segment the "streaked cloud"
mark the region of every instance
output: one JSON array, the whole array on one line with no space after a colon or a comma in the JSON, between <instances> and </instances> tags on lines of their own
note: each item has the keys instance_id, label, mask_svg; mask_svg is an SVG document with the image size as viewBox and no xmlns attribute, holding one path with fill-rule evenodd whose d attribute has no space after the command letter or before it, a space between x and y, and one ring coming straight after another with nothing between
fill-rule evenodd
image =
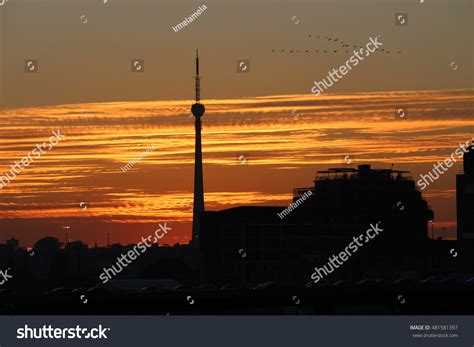
<instances>
[{"instance_id":1,"label":"streaked cloud","mask_svg":"<svg viewBox=\"0 0 474 347\"><path fill-rule=\"evenodd\" d=\"M315 170L344 165L343 158L348 155L354 158L354 164L369 163L379 167L387 167L393 163L417 174L428 171L435 162L444 158L462 142L472 139L474 132L474 90L454 90L450 91L432 91L314 95L283 95L227 100L206 100L207 112L203 119L203 141L206 202L208 209L219 209L241 205L286 205L290 199L292 187L311 185ZM152 223L165 220L188 225L191 218L194 132L193 118L189 116L190 100L174 101L96 103L37 108L3 110L0 119L0 174L48 138L53 130L60 128L67 139L26 168L6 189L0 191L0 221L57 219L63 222L84 220L127 225L131 240L139 223ZM433 203L440 201L446 225L451 225L456 218L447 204L454 204L454 176L460 169L459 162L438 185L423 193ZM157 148L125 174L119 169L131 159L151 146ZM28 235L29 229L23 225L7 232L31 241ZM82 236L86 241L91 239L95 227L92 223ZM408 111L406 119L396 118L396 110L401 107ZM80 201L89 201L91 206L85 213L77 207ZM244 166L238 159L242 154L246 159Z\"/></svg>"}]
</instances>

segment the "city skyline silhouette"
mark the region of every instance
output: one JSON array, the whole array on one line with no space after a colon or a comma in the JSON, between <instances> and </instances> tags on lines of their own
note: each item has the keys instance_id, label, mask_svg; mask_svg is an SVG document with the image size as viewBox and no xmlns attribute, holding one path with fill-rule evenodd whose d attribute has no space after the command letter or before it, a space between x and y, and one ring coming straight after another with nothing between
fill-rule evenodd
<instances>
[{"instance_id":1,"label":"city skyline silhouette","mask_svg":"<svg viewBox=\"0 0 474 347\"><path fill-rule=\"evenodd\" d=\"M186 313L188 304L181 302L185 296L198 298L204 302L194 308L201 314L273 312L280 315L287 305L290 293L296 293L304 299L309 313L337 314L351 309L345 301L337 303L332 300L333 291L346 290L345 299L356 298L366 303L358 307L358 312L367 314L368 307L379 307L374 312L397 313L402 307L393 306L393 293L401 290L415 294L420 290L434 297L457 293L449 303L432 310L422 300L404 314L459 313L470 309L464 302L472 281L468 276L474 270L471 249L474 239L469 231L472 224L472 199L468 189L474 178L474 144L463 160L465 173L458 176L459 224L465 226L457 241L430 238L428 221L433 219L433 214L408 172L389 169L374 169L369 165L360 165L356 168L337 168L318 172L313 187L295 188L293 202L304 196L308 200L296 206L292 215L279 216L282 206L244 206L218 211L201 211L199 247L195 244L167 246L152 244L135 260L122 264L123 255L137 249L136 245L111 244L106 247L90 247L79 241L62 243L54 237L46 237L37 241L33 249L26 249L13 237L0 246L0 267L7 267L15 276L6 286L0 304L8 303L17 295L23 298L21 303L9 304L8 312L41 314L78 313L97 314L125 312L158 313L171 309ZM340 268L318 268L327 255L340 249L353 235L361 232L372 221L383 234L369 243ZM311 267L325 273L329 279L312 282ZM96 280L101 271L110 277L102 285ZM318 295L328 296L326 305L318 304ZM85 296L94 304L88 308L82 306ZM115 258L123 265L115 269ZM314 192L308 196L304 194L308 189ZM147 302L160 303L151 307ZM36 300L39 294L43 301Z\"/></svg>"},{"instance_id":2,"label":"city skyline silhouette","mask_svg":"<svg viewBox=\"0 0 474 347\"><path fill-rule=\"evenodd\" d=\"M470 282L469 274L474 271L472 257L466 250L472 247L470 211L473 205L469 195L474 163L472 155L465 147L473 145L468 132L456 127L469 117L461 113L448 121L454 132L444 140L445 145L422 162L416 153L404 154L387 144L409 140L405 132L412 133L412 143L423 141L416 150L421 153L434 151L426 146L430 135L439 131L440 118L427 129L428 120L411 106L382 108L368 121L352 114L359 100L348 104L347 111L338 111L338 123L328 119L329 110L341 108L351 96L331 95L311 100L303 96L286 96L293 112L279 111L279 129L265 139L266 126L276 127L272 108L279 110L278 99L263 98L263 120L243 111L244 122L222 133L223 146L235 150L231 165L217 155L206 164L207 155L215 152L214 137L227 122L220 113L219 101L209 99L205 128L200 121L206 110L201 100L201 82L199 53L196 49L194 102L183 120L170 108L167 116L161 115L153 126L149 124L157 110L150 113L146 102L144 119L137 118L136 108L126 117L113 109L104 125L111 131L98 135L104 143L114 143L115 156L92 148L98 162L108 161L108 169L89 176L85 158L73 166L68 163L76 156L67 141L72 138L78 149L84 148L80 134L90 129L86 122L100 122L105 115L84 105L77 117L62 118L54 114L46 122L43 115L36 122L48 124L59 120L63 140L37 161L30 162L14 177L8 176L8 185L2 180L1 192L6 198L12 194L22 201L21 192L48 192L48 197L80 190L72 184L79 178L90 178L90 192L101 188L103 197L110 197L109 202L123 193L122 217L118 218L109 212L119 209L84 193L74 197L75 217L52 222L46 208L29 226L34 228L42 221L61 228L61 237L43 229L31 247L21 240L25 234L18 229L0 232L12 235L0 248L0 265L3 276L14 274L4 288L3 309L13 313L78 313L85 312L77 298L91 300L94 305L89 314L126 312L159 313L169 305L179 312L186 312L194 297L207 303L196 308L200 314L280 312L285 309L291 292L297 292L313 306L309 312L346 312L330 299L332 290L349 289L352 296L367 303L358 310L364 314L374 298L379 311L394 313L400 309L390 303L393 290L404 288L415 292L421 288L435 295L451 293L455 289L459 295L449 308L459 313ZM457 199L457 240L443 232L435 236L436 211L424 197L443 179L452 179L446 184L457 187L450 194ZM213 194L222 199L216 187L231 188L237 193L245 176L268 190L257 205L252 197L233 201L230 207L215 202ZM442 173L438 171L428 187L425 173L431 173L443 156L449 156L448 138L459 138L460 133L467 138L458 158ZM125 143L123 133L130 128L134 128L134 135L147 140L137 148L149 148L120 166L117 157ZM452 112L473 94L469 91L445 91L441 92L412 92L410 98L417 94L436 95L439 103L446 103L445 96L457 95ZM167 192L178 193L180 207L166 216L156 212L159 203L165 203ZM106 246L98 245L97 226L88 229L87 221L102 218L106 225ZM173 121L189 129L190 116L194 117L194 129L184 141L194 143L189 153L183 150L183 135ZM373 241L366 236L364 248L357 237L367 225L383 234ZM292 204L277 204L286 199L270 199L273 189L292 191ZM140 184L141 188L114 192L112 174L126 184ZM385 151L385 160L376 159L376 151L362 153L368 139ZM375 112L371 102L383 98L383 94L365 95L368 114ZM185 157L194 154L194 160L178 164L169 159L181 152ZM118 237L112 228L120 224L128 226L128 238ZM280 180L284 170L303 175L301 180ZM166 188L158 199L149 189L155 182ZM318 308L317 291L328 296L327 306ZM164 225L165 233L151 241L152 229ZM44 164L56 166L57 174L45 175ZM241 140L225 138L242 126ZM321 103L335 98L334 104L321 114ZM389 135L394 124L404 131L398 137ZM427 307L421 302L412 313L427 313ZM252 144L245 143L257 129L261 134ZM167 165L170 171L167 181L158 176ZM178 210L192 212L192 217L175 217ZM274 154L277 149L287 154L287 163ZM167 186L172 182L186 188L177 191ZM297 184L310 181L310 172L316 175L311 186ZM135 206L130 201L144 196L148 197ZM93 248L86 238L87 234L94 236ZM182 166L193 166L194 177ZM341 146L339 153L332 151L335 142ZM315 140L308 139L308 130L314 131ZM159 303L159 309L149 306L150 301ZM351 137L341 139L341 130ZM436 312L451 312L445 306ZM168 129L167 137L157 131ZM141 216L135 216L132 210L140 210ZM390 137L381 147L380 139ZM233 142L246 151L237 151ZM183 243L183 234L192 237ZM375 297L373 291L385 288ZM239 100L240 107L250 100ZM386 131L380 136L373 129ZM193 187L192 201L187 197ZM464 175L455 168L464 167ZM102 174L102 186L96 179ZM10 303L20 297L22 303ZM417 175L410 172L417 165ZM173 147L181 149L171 155ZM38 295L45 300L38 304ZM256 107L250 103L250 113ZM398 96L406 99L406 92Z\"/></svg>"}]
</instances>

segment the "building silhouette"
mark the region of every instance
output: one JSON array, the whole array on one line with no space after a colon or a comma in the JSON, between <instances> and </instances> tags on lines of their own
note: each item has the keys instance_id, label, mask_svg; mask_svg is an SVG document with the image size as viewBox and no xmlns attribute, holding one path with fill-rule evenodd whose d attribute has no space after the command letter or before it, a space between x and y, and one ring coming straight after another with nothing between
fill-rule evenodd
<instances>
[{"instance_id":1,"label":"building silhouette","mask_svg":"<svg viewBox=\"0 0 474 347\"><path fill-rule=\"evenodd\" d=\"M13 237L12 238L6 241L6 246L13 251L16 251L19 245L19 241Z\"/></svg>"},{"instance_id":2,"label":"building silhouette","mask_svg":"<svg viewBox=\"0 0 474 347\"><path fill-rule=\"evenodd\" d=\"M474 145L471 145L468 152L464 154L464 169L462 174L458 174L456 178L456 190L457 212L457 237L460 241L468 239L474 241Z\"/></svg>"},{"instance_id":3,"label":"building silhouette","mask_svg":"<svg viewBox=\"0 0 474 347\"><path fill-rule=\"evenodd\" d=\"M191 111L195 119L195 156L194 179L194 189L193 212L192 237L192 244L198 247L200 234L200 214L205 211L204 198L203 178L202 157L201 132L201 118L205 112L205 107L200 101L200 85L199 62L199 58L198 51L196 51L196 65L195 88L195 102L192 106Z\"/></svg>"},{"instance_id":4,"label":"building silhouette","mask_svg":"<svg viewBox=\"0 0 474 347\"><path fill-rule=\"evenodd\" d=\"M459 271L466 273L474 273L474 255L473 251L474 247L474 144L469 147L469 151L464 154L463 165L463 173L457 175L456 180L456 192L457 214L457 243L456 250L459 254Z\"/></svg>"},{"instance_id":5,"label":"building silhouette","mask_svg":"<svg viewBox=\"0 0 474 347\"><path fill-rule=\"evenodd\" d=\"M431 244L428 235L428 221L433 219L433 214L408 172L382 169L373 169L368 165L361 165L357 168L336 168L318 172L313 187L294 189L293 204L287 207L259 206L245 206L218 211L207 211L203 213L201 243L203 258L202 272L207 281L217 283L237 283L245 286L267 281L274 281L291 285L309 282L313 266L327 262L328 257L344 249L353 237L365 232L371 225L380 221L384 233L358 252L350 262L334 273L334 279L354 279L375 276L381 278L395 278L408 274L415 276L432 269L432 255L440 253Z\"/></svg>"}]
</instances>

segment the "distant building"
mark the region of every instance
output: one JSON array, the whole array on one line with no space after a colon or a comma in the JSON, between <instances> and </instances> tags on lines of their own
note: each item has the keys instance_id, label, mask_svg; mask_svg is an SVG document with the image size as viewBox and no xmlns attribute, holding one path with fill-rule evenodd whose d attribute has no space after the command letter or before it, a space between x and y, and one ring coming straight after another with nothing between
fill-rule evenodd
<instances>
[{"instance_id":1,"label":"distant building","mask_svg":"<svg viewBox=\"0 0 474 347\"><path fill-rule=\"evenodd\" d=\"M371 169L370 165L361 165L357 168L337 168L318 172L313 187L295 189L293 202L290 206L280 207L250 206L233 208L215 212L203 212L201 229L201 251L203 255L203 274L207 281L221 284L235 281L245 285L268 281L292 284L307 282L314 266L326 262L328 257L341 251L353 238L365 232L371 224L379 222L384 230L383 235L359 252L358 257L336 271L341 278L358 278L370 274L387 277L399 275L403 268L410 269L426 270L426 266L418 264L419 260L416 256L430 253L427 249L420 250L421 245L428 244L428 221L433 219L433 213L417 189L408 172L389 170ZM393 273L382 273L388 269L393 269ZM414 258L400 257L413 254ZM387 260L387 256L395 258Z\"/></svg>"},{"instance_id":2,"label":"distant building","mask_svg":"<svg viewBox=\"0 0 474 347\"><path fill-rule=\"evenodd\" d=\"M12 237L12 238L6 241L6 243L7 247L11 249L12 251L16 251L19 245L19 241Z\"/></svg>"},{"instance_id":3,"label":"distant building","mask_svg":"<svg viewBox=\"0 0 474 347\"><path fill-rule=\"evenodd\" d=\"M462 240L469 239L474 240L474 144L470 148L469 152L464 155L464 173L457 175L456 185L457 205L457 236L458 240Z\"/></svg>"},{"instance_id":4,"label":"distant building","mask_svg":"<svg viewBox=\"0 0 474 347\"><path fill-rule=\"evenodd\" d=\"M6 241L6 244L0 244L0 270L8 267L11 266L12 260L16 251L17 250L19 245L19 241L12 237L12 238Z\"/></svg>"}]
</instances>

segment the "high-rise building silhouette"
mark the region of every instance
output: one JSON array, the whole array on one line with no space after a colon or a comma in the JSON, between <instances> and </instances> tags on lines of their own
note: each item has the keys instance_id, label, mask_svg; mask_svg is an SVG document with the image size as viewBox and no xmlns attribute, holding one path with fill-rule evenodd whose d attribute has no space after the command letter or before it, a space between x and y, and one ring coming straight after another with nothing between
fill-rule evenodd
<instances>
[{"instance_id":1,"label":"high-rise building silhouette","mask_svg":"<svg viewBox=\"0 0 474 347\"><path fill-rule=\"evenodd\" d=\"M405 271L422 276L427 274L432 268L432 259L439 259L441 253L450 256L449 250L437 251L428 236L428 221L434 219L433 212L412 179L409 172L390 169L372 169L370 165L360 165L356 168L335 168L317 172L313 187L295 188L293 202L288 206L241 206L219 211L202 212L200 249L203 257L202 269L206 282L219 284L236 283L244 286L273 281L287 285L307 282L314 266L325 263L329 257L341 250L373 224L379 223L384 232L364 248L360 249L348 265L335 272L331 280L352 280L366 277L377 278L398 278Z\"/></svg>"},{"instance_id":2,"label":"high-rise building silhouette","mask_svg":"<svg viewBox=\"0 0 474 347\"><path fill-rule=\"evenodd\" d=\"M474 145L472 145L469 150L464 156L464 173L457 175L456 181L457 203L457 236L458 240L469 239L474 240L474 212L473 214L474 206Z\"/></svg>"},{"instance_id":3,"label":"high-rise building silhouette","mask_svg":"<svg viewBox=\"0 0 474 347\"><path fill-rule=\"evenodd\" d=\"M201 133L201 117L205 114L205 109L204 105L200 103L200 86L199 63L199 58L198 51L196 51L196 66L195 89L195 102L192 106L191 111L195 119L195 150L194 185L193 219L192 236L192 243L197 246L199 244L200 226L200 215L205 209L204 201L203 182L202 156Z\"/></svg>"}]
</instances>

